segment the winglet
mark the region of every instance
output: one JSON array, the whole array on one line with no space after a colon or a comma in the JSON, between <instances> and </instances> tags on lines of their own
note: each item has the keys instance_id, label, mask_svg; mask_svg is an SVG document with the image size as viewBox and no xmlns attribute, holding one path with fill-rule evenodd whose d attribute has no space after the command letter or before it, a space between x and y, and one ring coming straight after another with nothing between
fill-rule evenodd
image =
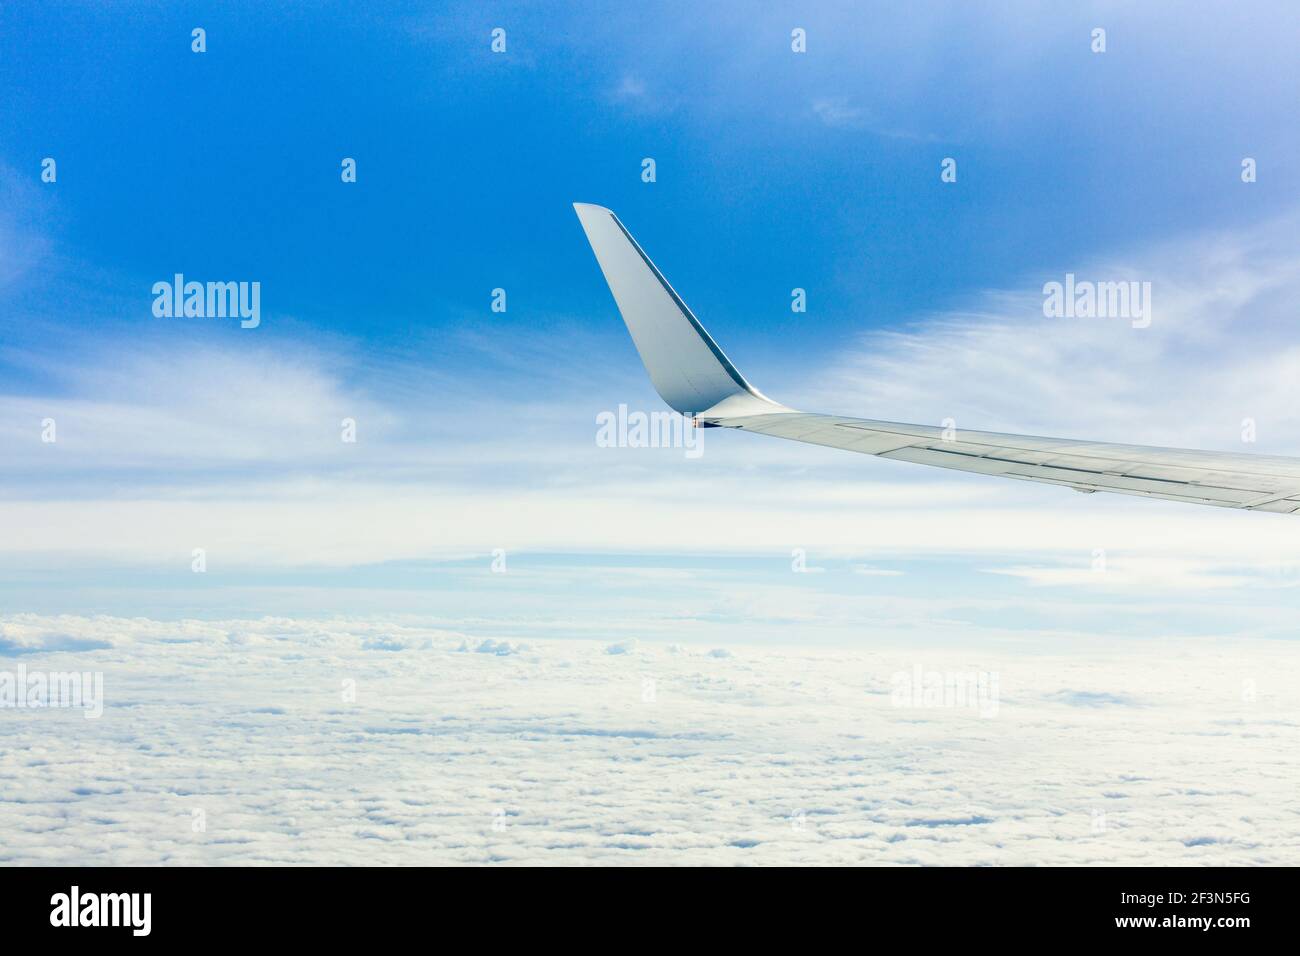
<instances>
[{"instance_id":1,"label":"winglet","mask_svg":"<svg viewBox=\"0 0 1300 956\"><path fill-rule=\"evenodd\" d=\"M575 203L574 208L644 365L658 393L669 406L683 414L698 414L732 398L728 405L760 403L782 409L750 386L611 210L596 205Z\"/></svg>"}]
</instances>

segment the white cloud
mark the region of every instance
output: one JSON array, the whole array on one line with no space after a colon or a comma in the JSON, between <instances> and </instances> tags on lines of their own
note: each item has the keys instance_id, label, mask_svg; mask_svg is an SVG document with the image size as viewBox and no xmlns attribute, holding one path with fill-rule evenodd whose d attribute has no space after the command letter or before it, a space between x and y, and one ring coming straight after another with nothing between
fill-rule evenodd
<instances>
[{"instance_id":1,"label":"white cloud","mask_svg":"<svg viewBox=\"0 0 1300 956\"><path fill-rule=\"evenodd\" d=\"M169 623L139 619L25 616L0 620L5 632L62 634L111 646L77 651L56 642L39 653L0 657L0 666L103 671L105 712L97 721L63 710L0 711L0 857L8 864L510 863L1253 864L1292 863L1300 846L1299 779L1293 758L1300 672L1289 643L1260 641L1092 642L1069 651L1026 644L887 645L839 650L697 645L687 653L647 641L634 654L606 655L601 641L543 640L508 653L457 653L463 644L490 640L390 620L268 619ZM997 674L999 700L993 717L968 706L898 706L890 691L896 674Z\"/></svg>"},{"instance_id":2,"label":"white cloud","mask_svg":"<svg viewBox=\"0 0 1300 956\"><path fill-rule=\"evenodd\" d=\"M1300 447L1300 339L1295 336L1293 310L1300 293L1300 258L1286 240L1296 232L1298 217L1291 215L1252 230L1192 237L1124 253L1108 261L1060 263L1059 270L1024 276L1022 289L990 291L959 308L926 317L911 328L887 330L865 336L857 348L846 350L807 396L814 408L837 402L839 412L893 420L956 421L957 427L1149 444L1288 454ZM1062 280L1067 271L1097 281L1151 281L1154 320L1149 328L1134 328L1129 320L1045 318L1042 284ZM1257 443L1242 444L1242 419L1257 421Z\"/></svg>"},{"instance_id":3,"label":"white cloud","mask_svg":"<svg viewBox=\"0 0 1300 956\"><path fill-rule=\"evenodd\" d=\"M640 99L646 96L646 87L644 81L637 77L630 74L625 74L613 91L612 96L617 99Z\"/></svg>"},{"instance_id":4,"label":"white cloud","mask_svg":"<svg viewBox=\"0 0 1300 956\"><path fill-rule=\"evenodd\" d=\"M1148 594L1172 590L1203 591L1207 589L1238 589L1260 583L1255 576L1227 573L1212 563L1179 560L1170 556L1161 559L1141 558L1111 561L1095 568L1083 559L1073 565L1037 566L1019 566L987 569L988 573L1004 575L1017 578L1039 586L1075 587L1100 592L1119 589L1132 590Z\"/></svg>"},{"instance_id":5,"label":"white cloud","mask_svg":"<svg viewBox=\"0 0 1300 956\"><path fill-rule=\"evenodd\" d=\"M594 568L593 554L748 555L787 569L793 547L826 573L799 576L798 584L729 580L728 615L774 621L848 622L859 609L839 604L836 559L863 567L855 583L895 609L899 627L917 610L911 588L942 588L944 601L979 600L992 577L1025 584L1006 614L1045 613L1065 590L1075 595L1057 608L1078 617L1082 600L1177 611L1235 600L1242 629L1284 630L1296 610L1294 519L1096 495L951 473L750 435L709 432L703 459L688 461L676 450L596 448L592 386L546 380L547 403L500 395L466 380L369 355L378 385L357 389L347 353L303 350L288 356L252 348L195 355L145 351L70 358L50 396L2 395L7 480L0 486L0 565L10 576L124 568L161 574L184 571L188 589L192 549L206 548L211 572L257 575L484 556L491 552L585 554L585 579L599 573L610 601L622 570ZM1048 276L1027 276L1021 292L999 292L905 330L872 334L784 400L811 409L1011 431L1279 453L1300 449L1300 351L1289 346L1291 305L1300 295L1300 262L1286 244L1292 219L1253 232L1205 237L1127 253L1117 263L1063 263L1078 274L1152 280L1156 317L1148 330L1116 322L1044 319L1039 289ZM292 611L341 599L336 589L283 587L273 606ZM550 369L543 335L518 342L530 368ZM918 567L897 575L895 564L921 559L956 562L939 575ZM40 443L39 422L48 413L59 419L59 444ZM1101 587L1087 564L1097 548L1108 554L1110 572ZM1238 440L1242 416L1257 420L1259 441L1247 447ZM622 398L629 387L612 371L597 391ZM358 419L357 444L338 440L342 417ZM457 394L456 413L445 413L447 393ZM273 601L269 585L250 601Z\"/></svg>"},{"instance_id":6,"label":"white cloud","mask_svg":"<svg viewBox=\"0 0 1300 956\"><path fill-rule=\"evenodd\" d=\"M812 114L824 125L833 129L849 130L854 129L865 129L876 135L891 139L917 140L932 141L938 138L932 135L919 133L899 127L885 125L876 120L868 110L854 104L847 96L814 98L811 104Z\"/></svg>"},{"instance_id":7,"label":"white cloud","mask_svg":"<svg viewBox=\"0 0 1300 956\"><path fill-rule=\"evenodd\" d=\"M851 105L847 97L835 97L815 99L811 106L814 115L825 125L835 128L854 128L866 122L867 116L864 109Z\"/></svg>"}]
</instances>

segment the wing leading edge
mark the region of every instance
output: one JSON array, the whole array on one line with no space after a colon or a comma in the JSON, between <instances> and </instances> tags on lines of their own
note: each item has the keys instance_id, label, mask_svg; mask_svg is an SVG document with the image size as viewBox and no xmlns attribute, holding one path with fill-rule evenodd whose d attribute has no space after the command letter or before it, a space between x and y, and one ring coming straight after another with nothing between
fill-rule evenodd
<instances>
[{"instance_id":1,"label":"wing leading edge","mask_svg":"<svg viewBox=\"0 0 1300 956\"><path fill-rule=\"evenodd\" d=\"M1129 445L962 430L951 432L935 427L800 412L772 401L747 383L612 212L599 206L575 204L576 211L653 383L666 402L680 413L693 414L699 422L925 465L1059 485L1088 493L1102 491L1231 508L1286 513L1300 511L1300 459Z\"/></svg>"}]
</instances>

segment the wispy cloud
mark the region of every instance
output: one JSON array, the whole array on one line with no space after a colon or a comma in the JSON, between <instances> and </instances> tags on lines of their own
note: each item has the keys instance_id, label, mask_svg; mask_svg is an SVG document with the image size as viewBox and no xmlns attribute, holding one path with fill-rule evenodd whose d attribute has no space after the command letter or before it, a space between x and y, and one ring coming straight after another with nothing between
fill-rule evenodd
<instances>
[{"instance_id":1,"label":"wispy cloud","mask_svg":"<svg viewBox=\"0 0 1300 956\"><path fill-rule=\"evenodd\" d=\"M1294 303L1300 299L1300 258L1284 239L1295 234L1296 216L1286 216L1262 227L1164 242L1149 248L1127 250L1107 260L1062 262L1057 269L1024 276L1021 287L993 290L903 327L868 334L852 349L845 350L808 400L820 408L833 401L839 411L898 420L913 418L934 423L954 417L957 428L1014 431L1137 443L1285 454L1300 447L1300 340L1294 333ZM1104 281L1143 280L1152 283L1153 317L1150 328L1135 328L1125 319L1047 318L1043 311L1043 283L1061 280L1067 272ZM1242 443L1242 422L1249 417L1256 425L1254 443Z\"/></svg>"},{"instance_id":2,"label":"wispy cloud","mask_svg":"<svg viewBox=\"0 0 1300 956\"><path fill-rule=\"evenodd\" d=\"M630 74L624 74L610 95L617 100L640 100L647 96L646 86L643 80Z\"/></svg>"},{"instance_id":3,"label":"wispy cloud","mask_svg":"<svg viewBox=\"0 0 1300 956\"><path fill-rule=\"evenodd\" d=\"M789 574L791 548L804 549L821 575L790 575L787 587L737 578L738 609L835 628L853 613L834 599L847 577L901 594L941 576L956 601L980 597L991 577L1020 588L1012 615L1027 621L1064 591L1079 599L1163 609L1171 592L1213 603L1249 595L1256 609L1238 618L1242 629L1282 627L1298 597L1279 570L1294 566L1294 523L1287 518L1109 497L961 475L743 434L709 432L699 461L671 449L599 448L595 413L629 399L651 410L659 405L636 365L563 379L552 334L520 335L516 349L498 359L517 388L497 389L479 361L464 369L353 349L126 349L74 356L52 368L53 387L0 397L8 468L0 487L0 563L11 570L186 569L192 548L206 548L217 568L282 576L299 569L376 567L492 553L583 554L589 575L601 564L593 555L631 552L661 555L667 567L694 554L761 559ZM1300 263L1281 241L1289 219L1254 232L1199 237L1126 253L1119 263L1062 263L1079 274L1151 277L1155 316L1149 329L1115 321L1047 319L1041 313L1043 276L1026 276L1023 288L993 291L908 327L870 335L781 399L814 410L971 427L1122 441L1282 452L1300 447L1299 348L1288 345L1291 304L1300 294ZM1095 577L1089 561L1098 549L1108 557L1108 575ZM1241 420L1255 419L1259 441L1241 442ZM40 441L45 418L57 420L58 443ZM342 442L343 419L356 420L357 442Z\"/></svg>"},{"instance_id":4,"label":"wispy cloud","mask_svg":"<svg viewBox=\"0 0 1300 956\"><path fill-rule=\"evenodd\" d=\"M811 104L811 112L822 124L830 128L848 130L857 129L866 130L876 135L891 139L922 141L933 141L937 138L930 134L916 132L882 123L871 114L867 109L853 104L849 98L844 96L815 98Z\"/></svg>"},{"instance_id":5,"label":"wispy cloud","mask_svg":"<svg viewBox=\"0 0 1300 956\"><path fill-rule=\"evenodd\" d=\"M833 97L814 100L811 106L813 113L823 124L835 128L855 128L864 125L867 119L865 110L851 105L846 97Z\"/></svg>"}]
</instances>

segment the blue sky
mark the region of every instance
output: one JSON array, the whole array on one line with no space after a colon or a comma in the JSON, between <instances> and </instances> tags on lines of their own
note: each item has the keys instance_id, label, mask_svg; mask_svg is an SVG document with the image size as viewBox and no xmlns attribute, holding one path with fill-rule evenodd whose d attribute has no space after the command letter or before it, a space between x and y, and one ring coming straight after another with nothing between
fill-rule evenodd
<instances>
[{"instance_id":1,"label":"blue sky","mask_svg":"<svg viewBox=\"0 0 1300 956\"><path fill-rule=\"evenodd\" d=\"M1063 501L1049 489L1003 491L807 449L757 447L749 435L718 438L693 476L676 455L603 455L592 447L592 414L622 403L658 408L569 204L580 199L613 207L749 378L778 399L818 398L824 410L933 422L951 411L966 425L1234 449L1242 415L1261 419L1260 452L1296 453L1286 365L1264 368L1231 328L1288 328L1297 183L1300 10L1283 3L1234 6L1231 23L1172 4L929 4L707 5L511 4L322 4L282 11L251 3L169 4L165 10L17 3L0 12L0 368L10 466L0 496L21 529L6 546L0 590L6 609L161 614L375 612L396 592L401 611L492 617L496 628L557 627L555 567L601 579L574 613L610 629L646 579L605 574L611 563L648 560L722 618L740 613L717 592L774 592L797 546L829 555L824 576L798 585L824 596L826 631L852 630L853 600L893 601L905 629L932 622L910 602L950 589L973 628L992 616L1024 629L1063 619L1043 565L1086 563L1094 546L1133 556L1141 601L1123 591L1125 629L1165 633L1152 619L1205 628L1206 609L1150 597L1150 588L1201 592L1209 574L1232 622L1250 605L1258 628L1282 627L1294 580L1284 531L1270 516L1196 516L1189 548L1144 552L1169 515L1144 503ZM1042 332L1041 283L1098 265L1161 279L1171 322L1147 337ZM153 317L149 287L179 271L194 279L260 281L263 325ZM896 499L929 521L934 491L969 505L944 534L875 536ZM506 601L470 575L497 545L521 552ZM1004 508L1031 529L1003 549L977 532L990 511ZM200 586L189 573L190 546L234 526ZM363 423L357 456L339 460L336 422L347 414ZM1214 550L1245 521L1266 543L1263 571L1255 537L1230 556ZM56 459L31 442L47 412L64 428ZM798 596L763 616L775 632L800 621ZM637 514L622 528L591 502L612 494ZM853 500L861 526L821 514L825 501ZM729 499L728 526L700 517L714 495ZM1263 601L1232 582L1287 582ZM722 576L713 590L690 576L703 559ZM390 502L406 502L413 519L375 517ZM790 313L791 288L808 289L808 313ZM1258 159L1259 182L1239 181L1244 156ZM957 158L958 182L940 183L942 158ZM756 485L767 480L788 493L778 508ZM58 183L39 182L45 156L58 160ZM358 182L340 182L341 158L357 159ZM488 310L493 287L507 289L507 313ZM807 29L808 53L790 51L792 28ZM190 52L190 30L207 30L207 53ZM1107 52L1090 52L1091 29L1107 29ZM492 28L507 30L507 53L490 52ZM656 160L657 182L641 182L642 158ZM662 531L675 514L689 527L676 537ZM1005 357L996 376L969 373ZM341 514L339 534L312 535Z\"/></svg>"},{"instance_id":2,"label":"blue sky","mask_svg":"<svg viewBox=\"0 0 1300 956\"><path fill-rule=\"evenodd\" d=\"M95 323L132 322L140 288L171 272L259 278L267 290L268 337L329 332L380 348L482 322L488 289L506 287L513 302L504 327L608 316L610 304L567 204L582 199L615 207L730 350L761 365L790 360L790 287L810 289L811 312L799 322L800 355L819 360L841 336L945 306L972 289L1009 286L1109 250L1196 229L1248 222L1296 196L1283 171L1300 142L1292 110L1300 85L1293 56L1299 13L1285 5L1243 4L1229 33L1214 18L1177 15L1177 5L1079 5L1066 14L1048 4L817 5L812 13L782 6L667 4L651 32L642 7L461 4L317 5L294 12L234 2L131 12L111 5L6 5L0 131L6 175L30 182L42 156L59 159L58 189L32 192L26 209L55 247L5 328L20 339L25 313L70 323L69 306ZM1258 155L1262 180L1245 196L1235 173L1241 156ZM957 189L939 183L938 162L947 155L959 160ZM359 182L345 189L338 177L341 156L359 160ZM809 31L809 53L791 54L788 32L795 24ZM208 53L189 51L190 28L208 30ZM1090 53L1089 30L1107 28L1107 53ZM507 53L490 53L492 27L507 29ZM657 159L658 182L639 181L642 157Z\"/></svg>"}]
</instances>

